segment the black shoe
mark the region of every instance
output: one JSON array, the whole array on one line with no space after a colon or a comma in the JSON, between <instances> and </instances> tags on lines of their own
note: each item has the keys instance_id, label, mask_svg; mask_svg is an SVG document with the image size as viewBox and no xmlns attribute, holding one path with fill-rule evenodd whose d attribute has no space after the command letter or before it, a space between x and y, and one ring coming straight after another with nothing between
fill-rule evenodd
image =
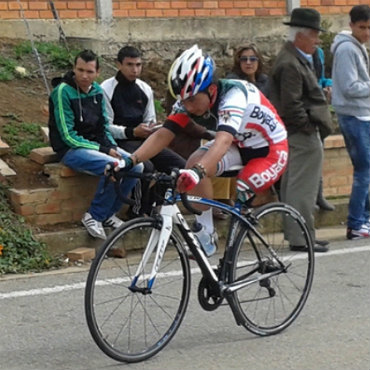
<instances>
[{"instance_id":1,"label":"black shoe","mask_svg":"<svg viewBox=\"0 0 370 370\"><path fill-rule=\"evenodd\" d=\"M221 210L217 208L213 208L212 213L213 213L213 217L218 220L225 220L227 219L227 215L221 211Z\"/></svg>"},{"instance_id":2,"label":"black shoe","mask_svg":"<svg viewBox=\"0 0 370 370\"><path fill-rule=\"evenodd\" d=\"M318 198L317 203L316 203L319 208L326 211L333 211L335 210L335 206L329 203L326 199L322 197L323 198Z\"/></svg>"},{"instance_id":3,"label":"black shoe","mask_svg":"<svg viewBox=\"0 0 370 370\"><path fill-rule=\"evenodd\" d=\"M317 244L321 246L325 246L329 245L329 241L327 240L320 240L316 239L315 242L315 244Z\"/></svg>"},{"instance_id":4,"label":"black shoe","mask_svg":"<svg viewBox=\"0 0 370 370\"><path fill-rule=\"evenodd\" d=\"M314 252L323 253L327 252L330 249L326 246L325 246L315 243L313 247L314 251ZM307 247L305 246L290 245L290 249L291 251L302 252L307 252Z\"/></svg>"}]
</instances>

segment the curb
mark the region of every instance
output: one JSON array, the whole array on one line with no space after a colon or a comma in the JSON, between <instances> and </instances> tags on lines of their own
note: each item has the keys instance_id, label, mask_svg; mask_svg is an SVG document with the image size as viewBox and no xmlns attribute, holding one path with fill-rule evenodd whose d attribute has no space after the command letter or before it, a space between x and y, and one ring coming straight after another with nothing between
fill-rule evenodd
<instances>
[{"instance_id":1,"label":"curb","mask_svg":"<svg viewBox=\"0 0 370 370\"><path fill-rule=\"evenodd\" d=\"M49 252L53 255L63 255L72 250L78 248L93 248L97 250L105 241L91 237L82 226L80 227L75 227L58 231L35 234L35 238L46 243ZM337 199L330 202L336 206L335 211L315 211L315 223L317 230L317 238L319 239L336 240L345 239L345 226L347 214L348 199ZM229 220L217 221L215 223L219 233L219 235L226 235ZM111 230L107 229L108 233Z\"/></svg>"}]
</instances>

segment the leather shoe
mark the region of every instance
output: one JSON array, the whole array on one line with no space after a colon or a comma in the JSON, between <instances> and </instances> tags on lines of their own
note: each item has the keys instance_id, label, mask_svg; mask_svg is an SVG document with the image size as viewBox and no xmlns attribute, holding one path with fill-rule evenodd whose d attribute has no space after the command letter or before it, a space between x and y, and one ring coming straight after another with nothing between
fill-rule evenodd
<instances>
[{"instance_id":1,"label":"leather shoe","mask_svg":"<svg viewBox=\"0 0 370 370\"><path fill-rule=\"evenodd\" d=\"M321 246L325 246L329 245L329 241L327 240L320 240L316 239L315 242L315 244L317 244Z\"/></svg>"},{"instance_id":2,"label":"leather shoe","mask_svg":"<svg viewBox=\"0 0 370 370\"><path fill-rule=\"evenodd\" d=\"M213 208L213 215L215 219L220 220L225 220L227 219L227 215L223 213L220 209L216 208Z\"/></svg>"},{"instance_id":3,"label":"leather shoe","mask_svg":"<svg viewBox=\"0 0 370 370\"><path fill-rule=\"evenodd\" d=\"M321 209L327 211L333 211L335 210L335 206L328 202L325 198L322 197L318 199L316 205Z\"/></svg>"},{"instance_id":4,"label":"leather shoe","mask_svg":"<svg viewBox=\"0 0 370 370\"><path fill-rule=\"evenodd\" d=\"M315 243L313 247L314 251L314 252L323 253L327 252L330 249L326 246L325 246ZM298 245L290 245L290 249L291 251L302 252L307 252L307 248L306 246Z\"/></svg>"}]
</instances>

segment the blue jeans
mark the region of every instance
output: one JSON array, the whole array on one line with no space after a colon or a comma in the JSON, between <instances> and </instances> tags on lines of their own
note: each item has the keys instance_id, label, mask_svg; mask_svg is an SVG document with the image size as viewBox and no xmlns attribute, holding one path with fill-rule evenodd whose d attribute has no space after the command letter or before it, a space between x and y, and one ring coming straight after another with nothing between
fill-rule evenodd
<instances>
[{"instance_id":1,"label":"blue jeans","mask_svg":"<svg viewBox=\"0 0 370 370\"><path fill-rule=\"evenodd\" d=\"M114 187L114 183L110 181L104 189L105 178L104 173L105 166L110 162L118 160L117 159L99 151L80 148L78 149L71 149L66 153L62 159L62 163L76 171L86 173L91 175L100 176L100 180L93 200L88 211L96 221L103 222L121 209L123 203L117 194ZM137 182L137 179L131 178L126 178L121 184L121 188L120 188L122 196L127 197ZM139 172L143 172L143 165L141 164L134 167L131 171ZM130 154L118 147L117 150L123 157L126 157Z\"/></svg>"},{"instance_id":2,"label":"blue jeans","mask_svg":"<svg viewBox=\"0 0 370 370\"><path fill-rule=\"evenodd\" d=\"M370 121L362 121L353 116L337 114L340 128L344 137L345 143L354 169L353 178L353 182L349 205L349 210L347 226L352 229L359 230L361 226L369 221L369 196L370 174Z\"/></svg>"}]
</instances>

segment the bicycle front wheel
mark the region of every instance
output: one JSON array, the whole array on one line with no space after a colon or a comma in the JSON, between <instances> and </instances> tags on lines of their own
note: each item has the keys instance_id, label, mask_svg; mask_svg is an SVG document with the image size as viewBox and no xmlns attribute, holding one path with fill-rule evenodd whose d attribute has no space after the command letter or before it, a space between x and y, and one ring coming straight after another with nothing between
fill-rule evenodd
<instances>
[{"instance_id":1,"label":"bicycle front wheel","mask_svg":"<svg viewBox=\"0 0 370 370\"><path fill-rule=\"evenodd\" d=\"M126 362L136 362L144 360L156 354L167 345L179 327L186 311L190 292L190 272L189 263L182 240L174 231L166 247L161 264L157 268L157 275L153 286L148 291L148 278L152 270L156 249L150 256L136 284L137 290L129 289L136 273L144 251L150 238L153 233L159 233L161 226L161 221L149 217L131 220L112 234L102 247L91 266L87 281L85 293L85 309L88 326L93 338L102 351L115 360ZM127 255L123 258L111 257L112 253L117 248L124 249Z\"/></svg>"},{"instance_id":2,"label":"bicycle front wheel","mask_svg":"<svg viewBox=\"0 0 370 370\"><path fill-rule=\"evenodd\" d=\"M231 271L231 282L249 279L257 279L263 274L272 273L273 276L255 282L235 292L232 301L242 320L242 324L250 331L258 335L270 335L278 333L289 326L298 316L308 297L312 283L314 271L314 253L311 239L304 220L296 210L289 206L281 203L272 203L258 209L255 215L256 221L255 228L266 244L260 240L253 231L246 228L241 230L236 242ZM300 233L307 248L307 252L296 252L290 251L289 244L283 235L286 228Z\"/></svg>"}]
</instances>

